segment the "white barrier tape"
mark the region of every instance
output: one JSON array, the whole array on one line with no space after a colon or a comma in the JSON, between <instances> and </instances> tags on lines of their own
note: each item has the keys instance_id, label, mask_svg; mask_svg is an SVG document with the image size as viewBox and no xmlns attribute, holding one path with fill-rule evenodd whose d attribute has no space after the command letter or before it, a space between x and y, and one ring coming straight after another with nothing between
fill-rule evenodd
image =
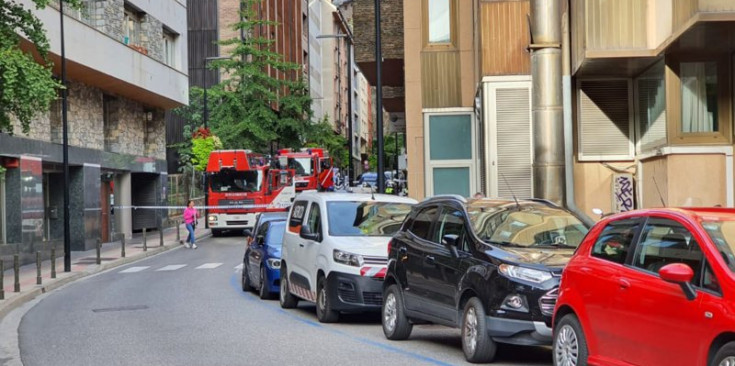
<instances>
[{"instance_id":1,"label":"white barrier tape","mask_svg":"<svg viewBox=\"0 0 735 366\"><path fill-rule=\"evenodd\" d=\"M267 204L249 205L237 205L215 206L195 206L194 209L244 209L267 208L286 208L290 207L290 204L285 204L277 204L271 205ZM131 209L135 210L140 209L156 209L165 210L176 209L183 210L187 208L187 206L111 206L115 209Z\"/></svg>"}]
</instances>

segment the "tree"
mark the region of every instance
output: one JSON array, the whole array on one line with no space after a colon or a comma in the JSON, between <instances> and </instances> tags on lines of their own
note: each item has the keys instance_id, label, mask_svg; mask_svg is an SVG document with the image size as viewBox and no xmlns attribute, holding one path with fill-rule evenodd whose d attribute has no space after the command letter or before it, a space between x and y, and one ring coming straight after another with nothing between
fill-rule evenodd
<instances>
[{"instance_id":1,"label":"tree","mask_svg":"<svg viewBox=\"0 0 735 366\"><path fill-rule=\"evenodd\" d=\"M16 119L20 124L21 129L26 135L29 131L31 119L37 114L48 110L52 100L57 98L57 90L63 86L52 77L51 64L47 59L49 44L42 22L28 9L14 0L0 0L0 132L13 133L12 119ZM37 63L31 54L20 49L20 38L21 34L33 43L40 56L42 63ZM38 10L47 7L50 0L32 0ZM61 0L72 6L80 6L79 0Z\"/></svg>"},{"instance_id":2,"label":"tree","mask_svg":"<svg viewBox=\"0 0 735 366\"><path fill-rule=\"evenodd\" d=\"M330 155L335 161L335 165L343 167L346 167L348 163L348 156L347 139L343 136L335 133L332 128L331 124L329 124L326 117L318 123L310 125L306 134L305 137L306 142L305 147L321 147L325 148L329 151Z\"/></svg>"}]
</instances>

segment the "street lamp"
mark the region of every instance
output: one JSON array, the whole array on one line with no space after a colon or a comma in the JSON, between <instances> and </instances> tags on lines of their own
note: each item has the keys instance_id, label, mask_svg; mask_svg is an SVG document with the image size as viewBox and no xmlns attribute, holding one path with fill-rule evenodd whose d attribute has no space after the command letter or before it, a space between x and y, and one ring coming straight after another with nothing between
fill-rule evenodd
<instances>
[{"instance_id":1,"label":"street lamp","mask_svg":"<svg viewBox=\"0 0 735 366\"><path fill-rule=\"evenodd\" d=\"M66 64L64 34L64 17L63 4L65 0L59 0L60 25L61 57L61 83L63 87L61 91L62 95L62 134L63 156L63 188L64 217L63 221L64 229L64 272L71 272L71 257L70 253L71 249L70 226L70 212L69 208L70 202L69 192L70 186L68 144L68 122L67 113L68 107L67 100L66 77Z\"/></svg>"},{"instance_id":2,"label":"street lamp","mask_svg":"<svg viewBox=\"0 0 735 366\"><path fill-rule=\"evenodd\" d=\"M208 110L207 87L208 89L207 81L207 77L208 71L206 67L209 61L212 61L225 59L229 59L230 57L219 56L215 57L208 57L204 58L204 75L203 79L204 84L203 89L203 125L205 129L208 127ZM204 186L204 201L205 209L204 207L205 216L205 228L209 228L208 219L208 199L209 197L208 190L209 192L207 175L205 170L203 182Z\"/></svg>"},{"instance_id":3,"label":"street lamp","mask_svg":"<svg viewBox=\"0 0 735 366\"><path fill-rule=\"evenodd\" d=\"M380 0L375 0L375 46L376 68L376 114L377 124L376 129L378 143L377 164L377 178L378 192L381 193L385 192L384 159L383 123L382 88L382 54L381 31L381 17Z\"/></svg>"},{"instance_id":4,"label":"street lamp","mask_svg":"<svg viewBox=\"0 0 735 366\"><path fill-rule=\"evenodd\" d=\"M349 151L348 156L348 176L347 181L348 186L352 185L353 178L354 174L353 165L353 118L352 101L353 97L352 82L352 76L353 72L352 65L352 53L353 39L350 34L342 33L337 34L327 35L320 35L316 36L316 39L336 38L349 39L350 43L347 49L348 71L348 87L349 91L348 96L348 148Z\"/></svg>"}]
</instances>

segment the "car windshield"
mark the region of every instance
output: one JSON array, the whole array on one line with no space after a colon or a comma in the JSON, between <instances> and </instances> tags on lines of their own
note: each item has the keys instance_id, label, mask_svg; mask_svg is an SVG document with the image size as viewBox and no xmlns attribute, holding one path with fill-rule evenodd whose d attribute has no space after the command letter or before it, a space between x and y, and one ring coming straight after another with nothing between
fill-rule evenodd
<instances>
[{"instance_id":1,"label":"car windshield","mask_svg":"<svg viewBox=\"0 0 735 366\"><path fill-rule=\"evenodd\" d=\"M295 174L301 176L308 176L312 175L312 159L308 157L302 157L298 158L288 158L288 169L295 169Z\"/></svg>"},{"instance_id":2,"label":"car windshield","mask_svg":"<svg viewBox=\"0 0 735 366\"><path fill-rule=\"evenodd\" d=\"M731 272L735 273L735 256L733 253L735 250L735 221L703 221L702 225L716 246L718 251L724 260Z\"/></svg>"},{"instance_id":3,"label":"car windshield","mask_svg":"<svg viewBox=\"0 0 735 366\"><path fill-rule=\"evenodd\" d=\"M467 209L470 221L475 232L482 240L494 244L523 247L540 246L563 248L577 248L588 231L587 227L577 218L565 210L540 204L531 204L525 203L519 206L515 203L505 203L501 204L487 200L479 200L468 205Z\"/></svg>"},{"instance_id":4,"label":"car windshield","mask_svg":"<svg viewBox=\"0 0 735 366\"><path fill-rule=\"evenodd\" d=\"M283 237L285 229L285 220L281 221L272 222L268 230L267 241L267 245L273 247L279 247L282 245Z\"/></svg>"},{"instance_id":5,"label":"car windshield","mask_svg":"<svg viewBox=\"0 0 735 366\"><path fill-rule=\"evenodd\" d=\"M211 183L210 186L213 192L256 192L260 191L262 183L262 172L259 170L241 171L237 171L233 169L225 168L218 172L213 173L209 179Z\"/></svg>"},{"instance_id":6,"label":"car windshield","mask_svg":"<svg viewBox=\"0 0 735 366\"><path fill-rule=\"evenodd\" d=\"M391 236L398 231L405 217L410 211L411 205L405 203L389 202L363 201L335 201L327 203L328 218L329 224L329 234L332 236Z\"/></svg>"}]
</instances>

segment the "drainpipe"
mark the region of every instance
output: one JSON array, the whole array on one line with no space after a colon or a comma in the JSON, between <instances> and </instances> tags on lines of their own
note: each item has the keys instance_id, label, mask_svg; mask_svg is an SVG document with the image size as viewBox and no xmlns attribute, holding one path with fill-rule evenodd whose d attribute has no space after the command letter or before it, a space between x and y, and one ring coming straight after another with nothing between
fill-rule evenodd
<instances>
[{"instance_id":1,"label":"drainpipe","mask_svg":"<svg viewBox=\"0 0 735 366\"><path fill-rule=\"evenodd\" d=\"M560 0L531 0L530 6L531 22L531 43L528 48L532 51L531 62L533 97L532 101L534 162L533 166L534 186L534 197L547 199L560 205L564 203L564 181L565 173L561 78L561 35Z\"/></svg>"},{"instance_id":2,"label":"drainpipe","mask_svg":"<svg viewBox=\"0 0 735 366\"><path fill-rule=\"evenodd\" d=\"M577 207L574 192L573 129L572 106L571 65L571 45L570 40L571 28L570 17L571 5L569 0L564 0L564 4L565 8L562 14L562 75L563 105L564 149L566 200L565 204L567 209L575 214L587 224L591 226L595 223L587 214Z\"/></svg>"}]
</instances>

